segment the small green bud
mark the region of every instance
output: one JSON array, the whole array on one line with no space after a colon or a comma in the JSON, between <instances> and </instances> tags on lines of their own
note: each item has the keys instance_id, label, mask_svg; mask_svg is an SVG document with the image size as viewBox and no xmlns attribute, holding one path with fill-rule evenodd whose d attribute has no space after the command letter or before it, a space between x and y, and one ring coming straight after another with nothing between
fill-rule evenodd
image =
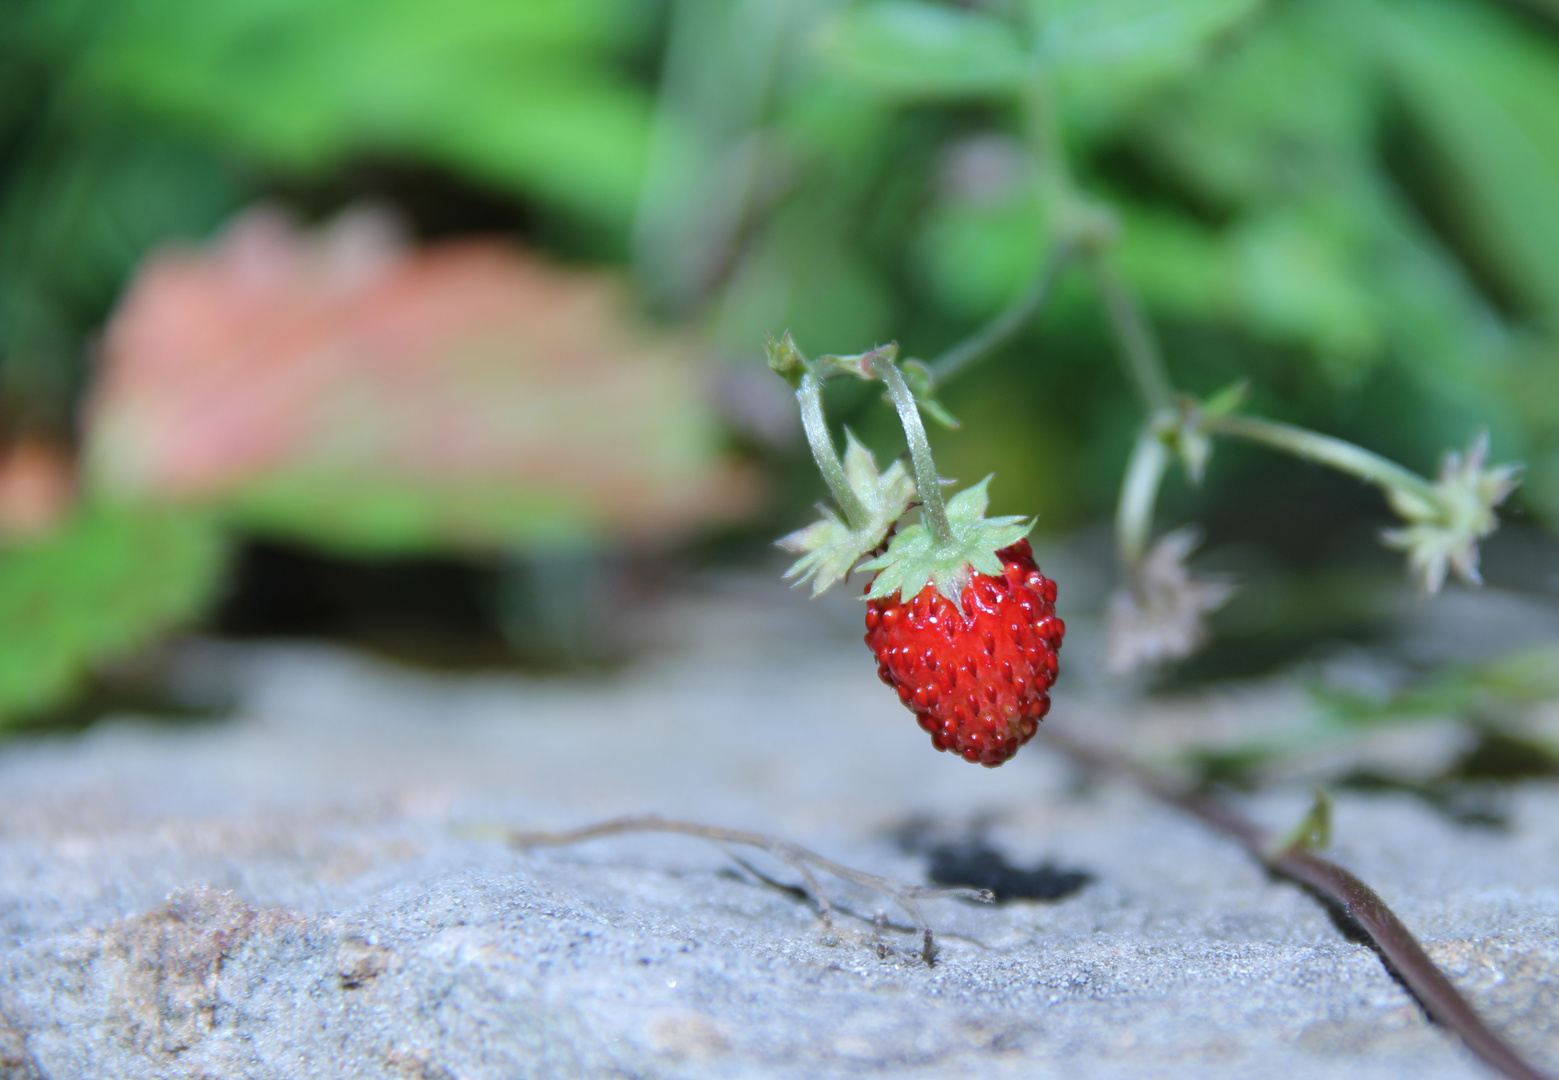
<instances>
[{"instance_id":1,"label":"small green bud","mask_svg":"<svg viewBox=\"0 0 1559 1080\"><path fill-rule=\"evenodd\" d=\"M793 389L799 389L802 378L810 371L810 366L795 344L788 329L777 340L771 334L765 334L765 348L770 368L788 382Z\"/></svg>"}]
</instances>

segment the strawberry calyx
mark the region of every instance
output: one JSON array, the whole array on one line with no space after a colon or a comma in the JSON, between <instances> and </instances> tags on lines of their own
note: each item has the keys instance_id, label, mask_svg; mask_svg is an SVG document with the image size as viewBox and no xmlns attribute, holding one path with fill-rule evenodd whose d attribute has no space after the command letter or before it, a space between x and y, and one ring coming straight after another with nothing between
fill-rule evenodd
<instances>
[{"instance_id":1,"label":"strawberry calyx","mask_svg":"<svg viewBox=\"0 0 1559 1080\"><path fill-rule=\"evenodd\" d=\"M897 593L904 598L915 597L930 583L967 618L962 596L976 573L1000 577L1004 565L996 553L1020 541L1031 531L1035 521L1020 516L984 517L989 501L987 489L991 476L946 500L944 515L948 535L941 536L924 520L895 533L885 553L859 566L860 571L877 573L865 599L881 599Z\"/></svg>"},{"instance_id":2,"label":"strawberry calyx","mask_svg":"<svg viewBox=\"0 0 1559 1080\"><path fill-rule=\"evenodd\" d=\"M820 505L821 519L778 540L779 547L802 555L787 571L785 578L798 578L797 585L811 580L814 597L844 578L861 558L878 548L917 497L915 483L902 462L896 460L880 473L872 453L846 428L847 445L842 464L845 481L856 504L857 514L848 521L828 505Z\"/></svg>"},{"instance_id":3,"label":"strawberry calyx","mask_svg":"<svg viewBox=\"0 0 1559 1080\"><path fill-rule=\"evenodd\" d=\"M876 573L866 599L880 599L898 593L909 600L930 584L967 619L962 595L977 573L999 578L1004 565L996 553L1018 542L1032 529L1033 520L1015 516L986 519L989 477L946 501L920 414L927 404L917 396L896 363L898 347L892 342L853 357L826 355L807 360L788 333L766 340L769 366L795 389L809 446L836 506L820 506L821 519L779 540L779 546L802 555L785 575L813 583L814 596L847 576L865 555L876 555L858 568ZM841 463L823 413L821 389L824 378L841 374L882 381L899 415L910 451L910 471L899 461L880 472L871 454L847 429L845 458ZM894 534L898 521L919 500L920 521Z\"/></svg>"},{"instance_id":4,"label":"strawberry calyx","mask_svg":"<svg viewBox=\"0 0 1559 1080\"><path fill-rule=\"evenodd\" d=\"M809 361L795 345L788 332L778 339L768 338L767 349L770 367L794 387L810 450L838 509L820 504L821 519L778 540L778 546L801 555L784 576L798 578L798 584L812 580L814 597L845 577L861 558L877 550L917 497L916 483L901 461L880 472L871 453L846 429L846 452L841 462L824 414L821 391L824 378L841 372L867 378L867 365L876 353L850 358L826 356Z\"/></svg>"},{"instance_id":5,"label":"strawberry calyx","mask_svg":"<svg viewBox=\"0 0 1559 1080\"><path fill-rule=\"evenodd\" d=\"M1439 592L1450 569L1469 584L1481 584L1478 543L1498 529L1499 520L1495 511L1519 485L1520 465L1487 466L1489 442L1487 430L1475 438L1465 453L1452 452L1445 454L1438 479L1430 487L1431 501L1413 493L1388 488L1387 496L1392 508L1407 522L1404 528L1387 530L1382 535L1386 545L1406 552L1412 569L1425 592Z\"/></svg>"}]
</instances>

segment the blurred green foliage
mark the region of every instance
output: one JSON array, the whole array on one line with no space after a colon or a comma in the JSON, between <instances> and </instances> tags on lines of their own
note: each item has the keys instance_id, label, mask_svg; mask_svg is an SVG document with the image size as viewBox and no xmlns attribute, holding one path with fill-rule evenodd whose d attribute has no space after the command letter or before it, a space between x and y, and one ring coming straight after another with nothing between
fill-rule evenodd
<instances>
[{"instance_id":1,"label":"blurred green foliage","mask_svg":"<svg viewBox=\"0 0 1559 1080\"><path fill-rule=\"evenodd\" d=\"M76 76L82 93L124 103L216 138L267 166L318 173L366 152L428 160L503 186L538 194L564 208L624 224L635 202L647 131L648 95L605 62L626 29L626 7L603 0L444 0L339 0L325 4L303 0L114 0L80 7L92 14Z\"/></svg>"},{"instance_id":2,"label":"blurred green foliage","mask_svg":"<svg viewBox=\"0 0 1559 1080\"><path fill-rule=\"evenodd\" d=\"M18 0L0 7L0 442L29 431L66 432L75 426L96 334L139 260L158 245L205 238L242 205L278 190L324 186L365 159L432 167L546 206L559 217L606 235L625 236L637 198L649 134L651 91L624 61L652 27L634 5L607 0L299 2L295 0ZM82 509L43 540L0 549L0 724L68 693L93 666L132 652L173 626L199 618L216 595L228 540L203 511L111 506L89 489ZM384 509L385 498L331 495L353 523Z\"/></svg>"},{"instance_id":3,"label":"blurred green foliage","mask_svg":"<svg viewBox=\"0 0 1559 1080\"><path fill-rule=\"evenodd\" d=\"M0 347L10 415L35 408L60 421L79 391L82 347L140 254L169 238L202 236L244 200L303 180L327 180L365 158L439 168L633 243L645 288L670 311L707 319L724 347L749 353L763 328L790 325L804 345L845 351L898 335L913 352L932 352L1005 304L1037 269L1054 234L1054 202L1037 147L1054 138L1080 186L1120 214L1122 263L1172 337L1171 363L1192 390L1217 384L1236 367L1322 427L1349 426L1427 469L1434 451L1492 423L1499 455L1531 458L1530 503L1548 517L1559 510L1559 401L1552 334L1559 293L1559 41L1552 10L1490 0L1012 0L972 6L921 0L677 0L663 4L488 0L304 3L299 0L32 0L7 6L0 42ZM971 378L957 394L1065 398L1065 413L1024 411L1012 425L1048 422L1080 459L1119 459L1121 386L1105 371L1088 290L1072 287L999 380ZM1106 504L1114 483L1103 464L1058 502L1058 525ZM1358 405L1384 380L1406 391L1393 409Z\"/></svg>"},{"instance_id":4,"label":"blurred green foliage","mask_svg":"<svg viewBox=\"0 0 1559 1080\"><path fill-rule=\"evenodd\" d=\"M16 0L0 9L0 429L71 426L96 332L136 261L158 243L204 236L247 201L315 186L349 196L364 160L435 171L510 201L543 238L582 228L633 263L644 294L667 318L700 326L715 351L749 362L766 332L790 327L805 350L849 353L897 337L910 355L930 357L1003 308L1037 274L1061 227L1058 172L1120 220L1119 260L1161 329L1176 382L1197 394L1249 377L1256 410L1340 434L1428 473L1440 451L1490 426L1496 459L1529 462L1522 504L1547 524L1559 523L1559 6L1539 0L670 0ZM972 480L996 467L994 512L1041 512L1041 529L1059 529L1108 510L1139 414L1115 365L1092 291L1070 276L1035 328L944 391L964 428L940 437L947 473ZM841 385L831 406L883 454L898 450L895 425L872 393ZM1219 452L1201 501L1213 503L1263 468L1260 455Z\"/></svg>"},{"instance_id":5,"label":"blurred green foliage","mask_svg":"<svg viewBox=\"0 0 1559 1080\"><path fill-rule=\"evenodd\" d=\"M322 4L298 0L17 0L0 9L0 384L11 421L66 424L81 386L82 350L139 257L157 244L204 237L243 202L281 186L326 181L334 172L368 158L434 165L548 205L604 229L624 232L633 211L648 140L650 93L620 62L646 22L616 0L454 0L360 0Z\"/></svg>"},{"instance_id":6,"label":"blurred green foliage","mask_svg":"<svg viewBox=\"0 0 1559 1080\"><path fill-rule=\"evenodd\" d=\"M4 646L0 650L0 725L46 707L78 688L85 674L98 665L117 660L141 648L149 638L197 618L209 602L225 567L227 545L216 525L196 515L103 505L81 512L45 539L0 550L0 628L4 628Z\"/></svg>"},{"instance_id":7,"label":"blurred green foliage","mask_svg":"<svg viewBox=\"0 0 1559 1080\"><path fill-rule=\"evenodd\" d=\"M922 356L957 338L1021 293L1057 237L1057 150L1068 178L1121 219L1120 261L1164 330L1177 382L1199 392L1248 375L1260 409L1346 435L1431 471L1439 451L1490 425L1498 457L1528 458L1527 506L1551 522L1559 517L1559 413L1551 284L1559 254L1548 230L1558 226L1559 37L1551 14L1490 0L1198 0L945 4L918 0L815 4L778 74L748 73L743 100L762 99L740 125L702 101L669 101L682 129L701 133L698 160L754 159L746 203L732 210L725 172L674 172L684 196L668 213L684 242L660 281L699 282L698 264L729 266L723 285L704 289L728 347L738 350L764 327L790 326L803 346L851 351L891 336ZM991 367L948 389L949 404L984 421L950 438L954 457L1001 465L994 492L1001 509L1045 509L1041 527L1066 525L1109 504L1124 456L1133 406L1112 369L1090 291L1072 281L1037 330ZM710 13L765 7L684 3L675 14L715 38ZM1038 425L1049 453L1045 467L1009 466L1011 447L1031 448ZM683 57L742 84L722 48ZM892 450L891 423L856 422Z\"/></svg>"}]
</instances>

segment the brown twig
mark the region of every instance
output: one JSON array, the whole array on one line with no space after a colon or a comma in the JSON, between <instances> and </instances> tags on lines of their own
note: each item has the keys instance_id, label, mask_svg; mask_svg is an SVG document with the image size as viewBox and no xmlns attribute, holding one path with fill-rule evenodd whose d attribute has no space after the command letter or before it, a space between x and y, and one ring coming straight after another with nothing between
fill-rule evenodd
<instances>
[{"instance_id":1,"label":"brown twig","mask_svg":"<svg viewBox=\"0 0 1559 1080\"><path fill-rule=\"evenodd\" d=\"M933 932L915 900L922 898L956 897L989 903L995 901L991 890L953 887L928 887L901 883L840 864L793 842L754 832L665 819L652 815L625 817L574 830L558 832L509 832L506 839L510 846L522 848L570 845L598 838L638 832L656 832L682 834L721 843L737 844L763 850L794 868L800 874L824 924L831 929L833 909L811 870L814 866L834 876L893 897L908 914L922 936L921 956L928 965L935 963L936 949Z\"/></svg>"},{"instance_id":2,"label":"brown twig","mask_svg":"<svg viewBox=\"0 0 1559 1080\"><path fill-rule=\"evenodd\" d=\"M1207 794L1182 789L1113 750L1074 739L1050 729L1045 732L1046 741L1075 763L1093 772L1123 776L1157 798L1188 813L1235 840L1272 873L1300 883L1333 905L1365 931L1382 957L1432 1019L1455 1032L1473 1054L1510 1080L1550 1080L1549 1076L1526 1061L1517 1050L1487 1026L1482 1018L1435 964L1409 930L1378 895L1351 872L1297 844L1278 847L1267 833L1227 804Z\"/></svg>"}]
</instances>

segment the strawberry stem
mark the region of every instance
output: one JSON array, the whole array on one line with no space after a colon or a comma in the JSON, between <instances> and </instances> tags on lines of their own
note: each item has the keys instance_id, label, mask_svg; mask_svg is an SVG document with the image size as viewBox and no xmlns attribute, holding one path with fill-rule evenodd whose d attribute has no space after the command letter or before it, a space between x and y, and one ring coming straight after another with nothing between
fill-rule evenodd
<instances>
[{"instance_id":1,"label":"strawberry stem","mask_svg":"<svg viewBox=\"0 0 1559 1080\"><path fill-rule=\"evenodd\" d=\"M1142 562L1151 530L1153 513L1160 485L1169 463L1169 453L1162 440L1151 426L1144 426L1133 449L1122 486L1116 517L1116 534L1119 556L1123 566L1134 569Z\"/></svg>"},{"instance_id":2,"label":"strawberry stem","mask_svg":"<svg viewBox=\"0 0 1559 1080\"><path fill-rule=\"evenodd\" d=\"M1342 440L1291 425L1245 416L1209 416L1203 421L1207 433L1246 439L1345 472L1382 489L1387 493L1412 502L1422 503L1426 509L1437 507L1441 501L1431 482L1379 455Z\"/></svg>"},{"instance_id":3,"label":"strawberry stem","mask_svg":"<svg viewBox=\"0 0 1559 1080\"><path fill-rule=\"evenodd\" d=\"M822 403L822 379L811 370L802 376L796 392L804 428L811 452L836 504L852 529L859 529L867 522L868 514L860 499L852 489L828 429Z\"/></svg>"},{"instance_id":4,"label":"strawberry stem","mask_svg":"<svg viewBox=\"0 0 1559 1080\"><path fill-rule=\"evenodd\" d=\"M1127 371L1139 396L1150 415L1161 416L1175 411L1174 395L1158 343L1130 287L1104 255L1096 254L1088 262L1102 299Z\"/></svg>"},{"instance_id":5,"label":"strawberry stem","mask_svg":"<svg viewBox=\"0 0 1559 1080\"><path fill-rule=\"evenodd\" d=\"M873 351L869 356L870 371L886 385L897 411L906 436L921 503L921 515L938 548L952 548L957 542L949 521L941 489L941 481L935 465L927 435L919 413L918 404L893 359L897 351L896 346L891 345Z\"/></svg>"},{"instance_id":6,"label":"strawberry stem","mask_svg":"<svg viewBox=\"0 0 1559 1080\"><path fill-rule=\"evenodd\" d=\"M937 385L959 373L968 365L1006 342L1043 309L1076 253L1072 245L1063 243L1054 248L1033 280L1010 304L976 332L948 349L926 366Z\"/></svg>"}]
</instances>

